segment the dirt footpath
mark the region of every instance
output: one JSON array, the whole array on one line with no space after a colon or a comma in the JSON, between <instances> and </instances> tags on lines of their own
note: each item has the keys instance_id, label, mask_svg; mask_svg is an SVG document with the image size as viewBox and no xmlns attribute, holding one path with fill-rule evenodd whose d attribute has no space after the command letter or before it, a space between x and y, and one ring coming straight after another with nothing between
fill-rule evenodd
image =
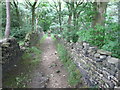
<instances>
[{"instance_id":1,"label":"dirt footpath","mask_svg":"<svg viewBox=\"0 0 120 90\"><path fill-rule=\"evenodd\" d=\"M68 86L67 78L67 74L68 74L63 66L63 65L60 61L58 57L57 52L55 47L54 42L51 37L47 37L44 42L43 42L41 46L42 52L42 54L41 59L42 59L39 66L36 69L34 73L32 81L30 85L33 88L41 88L41 82L42 84L44 81L45 85L46 86L42 86L42 87L51 88L69 88L70 86L69 84ZM43 77L46 76L48 77L48 78ZM44 78L39 78L41 77L44 76L42 77ZM43 82L40 81L44 80L43 81Z\"/></svg>"}]
</instances>

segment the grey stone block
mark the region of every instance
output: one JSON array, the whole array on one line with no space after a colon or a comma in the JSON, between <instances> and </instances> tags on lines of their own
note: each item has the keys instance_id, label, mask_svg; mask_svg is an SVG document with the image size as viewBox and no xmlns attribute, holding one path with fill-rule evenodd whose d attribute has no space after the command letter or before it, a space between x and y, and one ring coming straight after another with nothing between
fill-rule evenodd
<instances>
[{"instance_id":1,"label":"grey stone block","mask_svg":"<svg viewBox=\"0 0 120 90\"><path fill-rule=\"evenodd\" d=\"M105 55L111 55L111 52L106 51L98 49L97 52L97 53Z\"/></svg>"},{"instance_id":2,"label":"grey stone block","mask_svg":"<svg viewBox=\"0 0 120 90\"><path fill-rule=\"evenodd\" d=\"M118 63L119 59L117 58L112 57L108 57L107 59L108 63L114 64Z\"/></svg>"}]
</instances>

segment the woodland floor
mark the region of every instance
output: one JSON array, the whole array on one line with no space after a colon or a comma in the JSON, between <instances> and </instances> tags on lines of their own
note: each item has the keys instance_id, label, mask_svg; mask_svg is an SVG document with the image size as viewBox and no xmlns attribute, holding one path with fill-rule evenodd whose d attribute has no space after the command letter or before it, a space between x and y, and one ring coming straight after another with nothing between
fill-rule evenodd
<instances>
[{"instance_id":1,"label":"woodland floor","mask_svg":"<svg viewBox=\"0 0 120 90\"><path fill-rule=\"evenodd\" d=\"M42 59L39 66L35 71L34 76L32 79L31 86L33 88L38 88L40 87L39 78L39 74L37 73L41 72L45 75L43 76L47 76L49 80L48 81L46 87L47 88L66 88L71 87L68 84L67 80L67 76L68 74L63 66L63 65L60 61L57 54L54 42L51 37L47 37L44 41L41 46L42 51L42 55L41 59Z\"/></svg>"},{"instance_id":2,"label":"woodland floor","mask_svg":"<svg viewBox=\"0 0 120 90\"><path fill-rule=\"evenodd\" d=\"M29 69L29 64L26 64L25 66L24 62L23 64L24 60L20 61L16 67L15 67L10 71L6 74L4 75L3 80L3 87L7 87L16 88L20 87L33 88L68 88L72 87L68 84L68 74L66 70L63 65L59 59L56 49L56 47L54 41L51 37L47 37L39 46L42 51L41 55L40 53L40 58L37 65L32 67L34 67L33 71L30 67ZM30 61L30 59L28 59L27 61L26 59L25 63L29 63ZM25 75L23 74L24 72L25 74Z\"/></svg>"}]
</instances>

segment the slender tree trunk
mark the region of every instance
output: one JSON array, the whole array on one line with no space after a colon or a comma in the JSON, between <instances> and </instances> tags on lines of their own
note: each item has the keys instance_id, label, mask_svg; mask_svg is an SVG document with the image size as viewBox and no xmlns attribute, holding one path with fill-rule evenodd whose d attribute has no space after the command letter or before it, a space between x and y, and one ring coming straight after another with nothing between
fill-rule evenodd
<instances>
[{"instance_id":1,"label":"slender tree trunk","mask_svg":"<svg viewBox=\"0 0 120 90\"><path fill-rule=\"evenodd\" d=\"M120 61L119 59L118 66L118 78L117 76L118 80L118 83L117 84L119 88L120 84ZM120 21L120 0L118 3L118 29L119 29ZM119 35L120 31L119 31L118 36L118 44L120 40L120 39ZM118 52L120 52L119 50Z\"/></svg>"},{"instance_id":2,"label":"slender tree trunk","mask_svg":"<svg viewBox=\"0 0 120 90\"><path fill-rule=\"evenodd\" d=\"M34 30L35 17L35 7L32 7L32 30Z\"/></svg>"},{"instance_id":3,"label":"slender tree trunk","mask_svg":"<svg viewBox=\"0 0 120 90\"><path fill-rule=\"evenodd\" d=\"M69 14L68 23L68 25L71 25L72 18L72 14Z\"/></svg>"},{"instance_id":4,"label":"slender tree trunk","mask_svg":"<svg viewBox=\"0 0 120 90\"><path fill-rule=\"evenodd\" d=\"M10 0L6 0L6 25L5 34L5 38L8 38L10 34Z\"/></svg>"},{"instance_id":5,"label":"slender tree trunk","mask_svg":"<svg viewBox=\"0 0 120 90\"><path fill-rule=\"evenodd\" d=\"M74 30L76 30L76 13L75 2L72 2L72 7L73 19Z\"/></svg>"},{"instance_id":6,"label":"slender tree trunk","mask_svg":"<svg viewBox=\"0 0 120 90\"><path fill-rule=\"evenodd\" d=\"M68 24L68 27L69 25L68 30L71 31L71 26L72 22L71 24L72 20L72 17L71 6L68 5L68 9L69 13L68 22L67 20Z\"/></svg>"},{"instance_id":7,"label":"slender tree trunk","mask_svg":"<svg viewBox=\"0 0 120 90\"><path fill-rule=\"evenodd\" d=\"M76 10L74 10L73 15L73 20L74 28L76 31Z\"/></svg>"},{"instance_id":8,"label":"slender tree trunk","mask_svg":"<svg viewBox=\"0 0 120 90\"><path fill-rule=\"evenodd\" d=\"M120 24L120 0L118 3L118 24Z\"/></svg>"},{"instance_id":9,"label":"slender tree trunk","mask_svg":"<svg viewBox=\"0 0 120 90\"><path fill-rule=\"evenodd\" d=\"M22 22L20 21L19 9L18 9L18 4L17 5L18 1L16 0L16 2L15 1L12 2L14 3L15 9L16 10L17 20L18 20L18 27L20 28L20 26L21 25L20 22ZM17 3L16 3L17 2Z\"/></svg>"},{"instance_id":10,"label":"slender tree trunk","mask_svg":"<svg viewBox=\"0 0 120 90\"><path fill-rule=\"evenodd\" d=\"M77 13L76 16L76 29L79 30L79 24L78 26L79 22L78 20L79 18L79 14L81 13Z\"/></svg>"},{"instance_id":11,"label":"slender tree trunk","mask_svg":"<svg viewBox=\"0 0 120 90\"><path fill-rule=\"evenodd\" d=\"M58 2L59 6L59 21L60 27L60 31L62 31L62 27L60 26L62 26L61 17L61 2L60 1Z\"/></svg>"},{"instance_id":12,"label":"slender tree trunk","mask_svg":"<svg viewBox=\"0 0 120 90\"><path fill-rule=\"evenodd\" d=\"M36 18L36 31L38 31L38 18Z\"/></svg>"},{"instance_id":13,"label":"slender tree trunk","mask_svg":"<svg viewBox=\"0 0 120 90\"><path fill-rule=\"evenodd\" d=\"M34 4L32 6L32 30L34 30L35 20L35 13L36 5L38 0L35 0Z\"/></svg>"}]
</instances>

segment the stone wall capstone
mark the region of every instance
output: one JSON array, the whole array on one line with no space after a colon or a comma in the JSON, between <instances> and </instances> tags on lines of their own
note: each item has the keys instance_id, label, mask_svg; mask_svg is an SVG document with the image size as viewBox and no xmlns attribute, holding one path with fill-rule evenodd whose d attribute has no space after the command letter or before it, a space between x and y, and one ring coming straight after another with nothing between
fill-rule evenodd
<instances>
[{"instance_id":1,"label":"stone wall capstone","mask_svg":"<svg viewBox=\"0 0 120 90\"><path fill-rule=\"evenodd\" d=\"M90 87L94 87L96 86L102 88L112 88L119 87L120 83L120 76L119 78L120 71L119 73L120 69L120 65L117 64L120 64L120 60L118 58L112 57L111 56L111 52L105 51L98 49L97 48L97 47L90 46L89 43L85 42L82 42L70 43L64 40L57 37L58 41L64 45L67 50L70 54L72 59L79 69L83 77L84 82Z\"/></svg>"}]
</instances>

